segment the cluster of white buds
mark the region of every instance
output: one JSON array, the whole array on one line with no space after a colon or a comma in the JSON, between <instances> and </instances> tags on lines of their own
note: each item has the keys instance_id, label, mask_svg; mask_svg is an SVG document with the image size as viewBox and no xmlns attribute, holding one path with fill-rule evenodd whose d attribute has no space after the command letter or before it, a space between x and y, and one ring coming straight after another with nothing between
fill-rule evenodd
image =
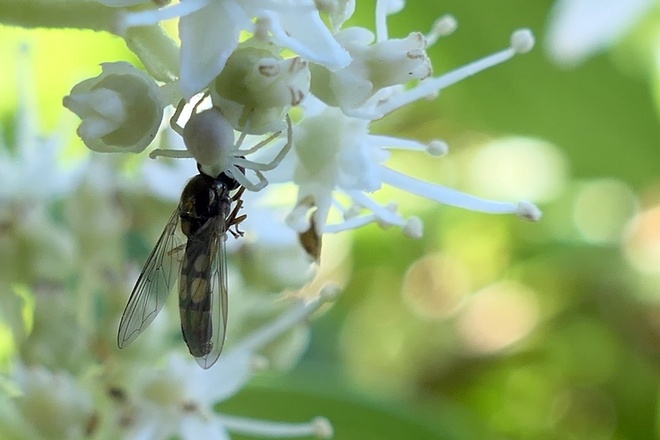
<instances>
[{"instance_id":1,"label":"cluster of white buds","mask_svg":"<svg viewBox=\"0 0 660 440\"><path fill-rule=\"evenodd\" d=\"M399 226L410 237L420 237L424 228L419 217L402 218L395 203L380 205L369 196L386 184L442 203L490 213L512 213L529 220L538 220L541 212L532 204L488 201L404 175L385 165L392 149L414 150L437 156L447 152L447 145L439 139L425 144L413 140L371 135L369 123L413 102L435 96L446 87L531 49L535 41L529 29L513 32L510 47L443 75L435 76L426 49L456 28L456 20L450 16L439 17L429 33L413 32L403 39L388 38L387 17L403 8L403 2L378 1L376 5L376 32L360 27L342 27L355 9L354 1L322 1L300 0L287 4L263 0L240 0L183 2L158 8L154 4L137 12L126 8L125 0L103 0L106 5L121 8L117 28L124 31L143 26L158 26L162 19L179 17L180 78L160 87L168 92L157 93L156 83L144 74L127 75L125 84L114 88L116 71L135 71L125 64L105 66L101 77L78 84L64 103L83 118L79 132L89 147L98 151L141 151L155 135L164 102L178 108L170 123L183 138L187 150L155 149L149 157L194 158L203 172L212 175L227 174L251 191L260 191L270 183L294 183L299 188L297 201L287 218L287 224L295 231L309 254L317 257L322 233L351 229L370 223ZM337 211L342 221L328 224L331 211ZM293 122L288 115L293 107L299 107ZM241 32L250 37L239 43ZM330 24L329 28L323 20L324 13Z\"/></svg>"}]
</instances>

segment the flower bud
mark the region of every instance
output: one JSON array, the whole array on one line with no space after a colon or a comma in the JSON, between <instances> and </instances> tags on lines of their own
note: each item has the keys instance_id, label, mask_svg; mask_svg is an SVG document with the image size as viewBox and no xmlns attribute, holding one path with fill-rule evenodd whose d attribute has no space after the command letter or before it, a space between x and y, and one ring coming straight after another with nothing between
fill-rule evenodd
<instances>
[{"instance_id":1,"label":"flower bud","mask_svg":"<svg viewBox=\"0 0 660 440\"><path fill-rule=\"evenodd\" d=\"M98 77L89 79L77 84L63 100L63 105L83 119L77 132L89 149L99 152L141 152L149 145L156 135L162 120L165 105L160 98L158 86L148 75L125 62L102 63L102 73Z\"/></svg>"},{"instance_id":2,"label":"flower bud","mask_svg":"<svg viewBox=\"0 0 660 440\"><path fill-rule=\"evenodd\" d=\"M344 110L355 109L359 107L380 90L395 85L404 84L411 80L426 78L432 74L432 67L425 50L426 41L423 35L415 32L403 39L394 39L373 43L374 35L362 29L349 28L337 34L337 39L350 54L353 60L349 66L332 72L319 65L312 66L313 77L312 92L328 105L338 106Z\"/></svg>"},{"instance_id":3,"label":"flower bud","mask_svg":"<svg viewBox=\"0 0 660 440\"><path fill-rule=\"evenodd\" d=\"M20 391L20 395L12 401L13 409L8 409L8 413L12 415L20 415L23 423L28 426L35 437L44 439L53 438L81 438L92 437L92 432L94 425L95 413L91 396L77 382L74 377L65 372L54 373L41 366L27 367L20 364L12 376Z\"/></svg>"},{"instance_id":4,"label":"flower bud","mask_svg":"<svg viewBox=\"0 0 660 440\"><path fill-rule=\"evenodd\" d=\"M216 78L211 87L211 95L214 106L222 109L222 113L236 130L245 131L250 134L261 134L278 131L285 129L284 116L292 106L299 105L309 91L310 83L310 73L307 62L299 57L284 59L267 48L244 45L232 54L221 74Z\"/></svg>"}]
</instances>

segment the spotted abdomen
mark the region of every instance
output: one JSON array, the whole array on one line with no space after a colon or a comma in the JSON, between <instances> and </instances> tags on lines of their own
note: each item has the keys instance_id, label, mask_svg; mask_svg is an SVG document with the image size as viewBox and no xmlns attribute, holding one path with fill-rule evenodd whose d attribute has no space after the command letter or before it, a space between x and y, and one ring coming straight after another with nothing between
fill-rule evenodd
<instances>
[{"instance_id":1,"label":"spotted abdomen","mask_svg":"<svg viewBox=\"0 0 660 440\"><path fill-rule=\"evenodd\" d=\"M192 355L197 358L207 355L212 349L212 337L213 333L211 311L212 288L211 253L210 249L211 243L196 239L191 239L186 245L179 283L179 303L182 333L185 341Z\"/></svg>"}]
</instances>

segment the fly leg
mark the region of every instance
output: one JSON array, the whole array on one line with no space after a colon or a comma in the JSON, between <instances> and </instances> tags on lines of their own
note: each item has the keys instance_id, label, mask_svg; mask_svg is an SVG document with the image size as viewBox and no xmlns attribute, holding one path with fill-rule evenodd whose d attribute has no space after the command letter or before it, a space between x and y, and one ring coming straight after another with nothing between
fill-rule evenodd
<instances>
[{"instance_id":1,"label":"fly leg","mask_svg":"<svg viewBox=\"0 0 660 440\"><path fill-rule=\"evenodd\" d=\"M230 199L234 202L236 202L233 209L229 215L226 220L227 227L230 232L236 237L243 236L243 231L238 230L238 225L246 219L247 215L245 214L239 216L238 214L243 205L241 197L245 190L245 186L241 186L234 196ZM234 226L234 230L229 229L232 226Z\"/></svg>"}]
</instances>

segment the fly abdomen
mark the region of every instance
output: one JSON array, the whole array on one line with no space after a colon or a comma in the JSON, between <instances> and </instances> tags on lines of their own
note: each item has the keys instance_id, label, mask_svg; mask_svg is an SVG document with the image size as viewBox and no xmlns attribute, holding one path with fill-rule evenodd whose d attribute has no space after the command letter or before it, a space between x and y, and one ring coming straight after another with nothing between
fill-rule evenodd
<instances>
[{"instance_id":1,"label":"fly abdomen","mask_svg":"<svg viewBox=\"0 0 660 440\"><path fill-rule=\"evenodd\" d=\"M207 355L212 349L212 338L213 332L211 315L212 279L209 251L200 252L200 245L206 249L211 243L201 243L197 240L191 240L187 243L183 262L180 280L179 302L181 325L183 336L191 354L195 357L201 357Z\"/></svg>"}]
</instances>

